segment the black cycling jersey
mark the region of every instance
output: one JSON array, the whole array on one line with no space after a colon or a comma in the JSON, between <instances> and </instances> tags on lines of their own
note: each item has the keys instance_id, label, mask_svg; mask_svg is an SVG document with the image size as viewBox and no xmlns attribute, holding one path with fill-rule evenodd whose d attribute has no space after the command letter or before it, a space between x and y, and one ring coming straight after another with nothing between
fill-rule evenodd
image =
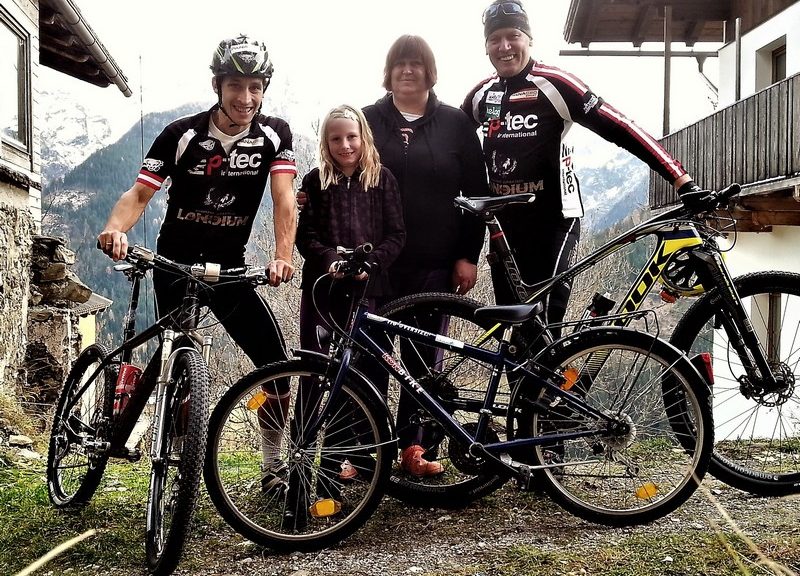
<instances>
[{"instance_id":1,"label":"black cycling jersey","mask_svg":"<svg viewBox=\"0 0 800 576\"><path fill-rule=\"evenodd\" d=\"M573 122L578 123L631 152L670 182L685 174L682 166L665 151L656 140L596 95L576 77L559 69L532 60L521 73L509 78L500 78L496 74L478 84L467 96L462 107L476 126L482 125L484 133L484 157L488 171L492 194L501 195L532 192L538 194L534 210L544 217L582 217L583 209L578 182L573 170L571 149L562 142Z\"/></svg>"},{"instance_id":2,"label":"black cycling jersey","mask_svg":"<svg viewBox=\"0 0 800 576\"><path fill-rule=\"evenodd\" d=\"M166 214L159 233L157 248L159 253L186 264L212 262L231 267L243 264L245 247L269 177L271 173L296 174L291 132L287 123L279 118L259 116L254 119L247 134L234 143L228 154L219 141L208 134L212 110L178 120L167 126L151 145L136 181L158 191L163 186L168 193ZM287 358L286 348L280 328L270 308L250 284L229 283L212 286L201 294L201 302L212 310L234 340L244 351L256 366ZM179 302L184 292L182 281L166 273L155 271L154 283L159 314L169 313Z\"/></svg>"},{"instance_id":3,"label":"black cycling jersey","mask_svg":"<svg viewBox=\"0 0 800 576\"><path fill-rule=\"evenodd\" d=\"M220 141L208 134L212 110L178 120L168 125L154 141L143 162L137 181L155 190L164 186L168 193L166 214L159 233L158 249L167 256L185 262L200 259L233 266L243 262L245 247L269 177L272 172L296 174L291 132L287 123L280 118L257 116L252 123L248 134L234 143L230 153L226 153Z\"/></svg>"}]
</instances>

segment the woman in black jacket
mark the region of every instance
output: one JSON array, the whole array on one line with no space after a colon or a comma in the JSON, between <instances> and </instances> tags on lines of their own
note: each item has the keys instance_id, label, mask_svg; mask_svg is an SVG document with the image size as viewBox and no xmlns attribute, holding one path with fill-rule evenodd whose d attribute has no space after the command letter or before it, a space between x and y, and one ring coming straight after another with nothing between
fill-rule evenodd
<instances>
[{"instance_id":1,"label":"woman in black jacket","mask_svg":"<svg viewBox=\"0 0 800 576\"><path fill-rule=\"evenodd\" d=\"M389 92L374 104L363 109L373 132L382 163L395 175L399 186L407 235L405 246L388 272L392 298L424 292L453 292L464 294L474 287L477 276L477 265L485 230L481 221L456 209L452 200L459 195L473 197L489 195L480 142L467 116L460 110L440 102L432 89L437 79L435 59L429 45L419 36L404 35L396 40L387 54L383 85ZM404 425L413 409L413 401L403 395L398 412L398 430L402 452L401 465L406 472L416 476L430 476L442 473L442 464L424 459L425 443L422 431L413 426ZM438 333L442 323L438 320L428 329Z\"/></svg>"}]
</instances>

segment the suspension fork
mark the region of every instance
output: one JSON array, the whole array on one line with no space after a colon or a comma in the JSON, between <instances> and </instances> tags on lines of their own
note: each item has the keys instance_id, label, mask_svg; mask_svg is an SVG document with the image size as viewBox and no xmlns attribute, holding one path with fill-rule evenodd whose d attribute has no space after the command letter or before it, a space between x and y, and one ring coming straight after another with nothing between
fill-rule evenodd
<instances>
[{"instance_id":1,"label":"suspension fork","mask_svg":"<svg viewBox=\"0 0 800 576\"><path fill-rule=\"evenodd\" d=\"M764 349L760 342L742 301L736 290L730 273L721 255L715 251L700 249L694 253L706 266L706 271L718 288L719 297L721 301L720 318L729 342L737 353L752 383L760 382L764 390L775 390L779 387Z\"/></svg>"},{"instance_id":2,"label":"suspension fork","mask_svg":"<svg viewBox=\"0 0 800 576\"><path fill-rule=\"evenodd\" d=\"M174 384L168 381L171 371L171 364L170 359L175 339L175 332L168 328L164 333L160 359L160 371L157 379L156 392L156 398L154 414L154 419L152 427L153 435L150 452L151 460L154 464L162 462L162 452L161 448L164 436L164 427L166 420L166 415L168 400L167 389Z\"/></svg>"}]
</instances>

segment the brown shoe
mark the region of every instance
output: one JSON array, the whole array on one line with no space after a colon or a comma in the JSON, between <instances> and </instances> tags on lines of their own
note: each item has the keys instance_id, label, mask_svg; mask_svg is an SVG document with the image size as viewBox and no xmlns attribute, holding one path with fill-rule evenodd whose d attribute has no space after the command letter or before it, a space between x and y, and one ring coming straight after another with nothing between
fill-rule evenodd
<instances>
[{"instance_id":1,"label":"brown shoe","mask_svg":"<svg viewBox=\"0 0 800 576\"><path fill-rule=\"evenodd\" d=\"M427 461L422 456L426 451L421 445L413 445L404 449L401 454L401 468L407 473L413 476L420 477L430 477L442 474L444 470L441 463Z\"/></svg>"}]
</instances>

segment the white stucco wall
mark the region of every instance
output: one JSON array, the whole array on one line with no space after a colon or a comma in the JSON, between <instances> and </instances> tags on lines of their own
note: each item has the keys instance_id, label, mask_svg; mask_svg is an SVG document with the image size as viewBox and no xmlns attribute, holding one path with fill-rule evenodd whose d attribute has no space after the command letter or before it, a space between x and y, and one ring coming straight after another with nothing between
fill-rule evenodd
<instances>
[{"instance_id":1,"label":"white stucco wall","mask_svg":"<svg viewBox=\"0 0 800 576\"><path fill-rule=\"evenodd\" d=\"M790 226L773 226L772 232L756 233L739 233L736 238L735 246L726 256L726 262L734 276L756 271L773 270L780 270L800 273L800 227Z\"/></svg>"},{"instance_id":2,"label":"white stucco wall","mask_svg":"<svg viewBox=\"0 0 800 576\"><path fill-rule=\"evenodd\" d=\"M741 49L741 98L749 96L766 86L757 84L757 52L781 38L786 36L786 66L787 77L800 72L800 1L742 36ZM731 42L719 51L719 106L726 106L735 102L735 44Z\"/></svg>"}]
</instances>

